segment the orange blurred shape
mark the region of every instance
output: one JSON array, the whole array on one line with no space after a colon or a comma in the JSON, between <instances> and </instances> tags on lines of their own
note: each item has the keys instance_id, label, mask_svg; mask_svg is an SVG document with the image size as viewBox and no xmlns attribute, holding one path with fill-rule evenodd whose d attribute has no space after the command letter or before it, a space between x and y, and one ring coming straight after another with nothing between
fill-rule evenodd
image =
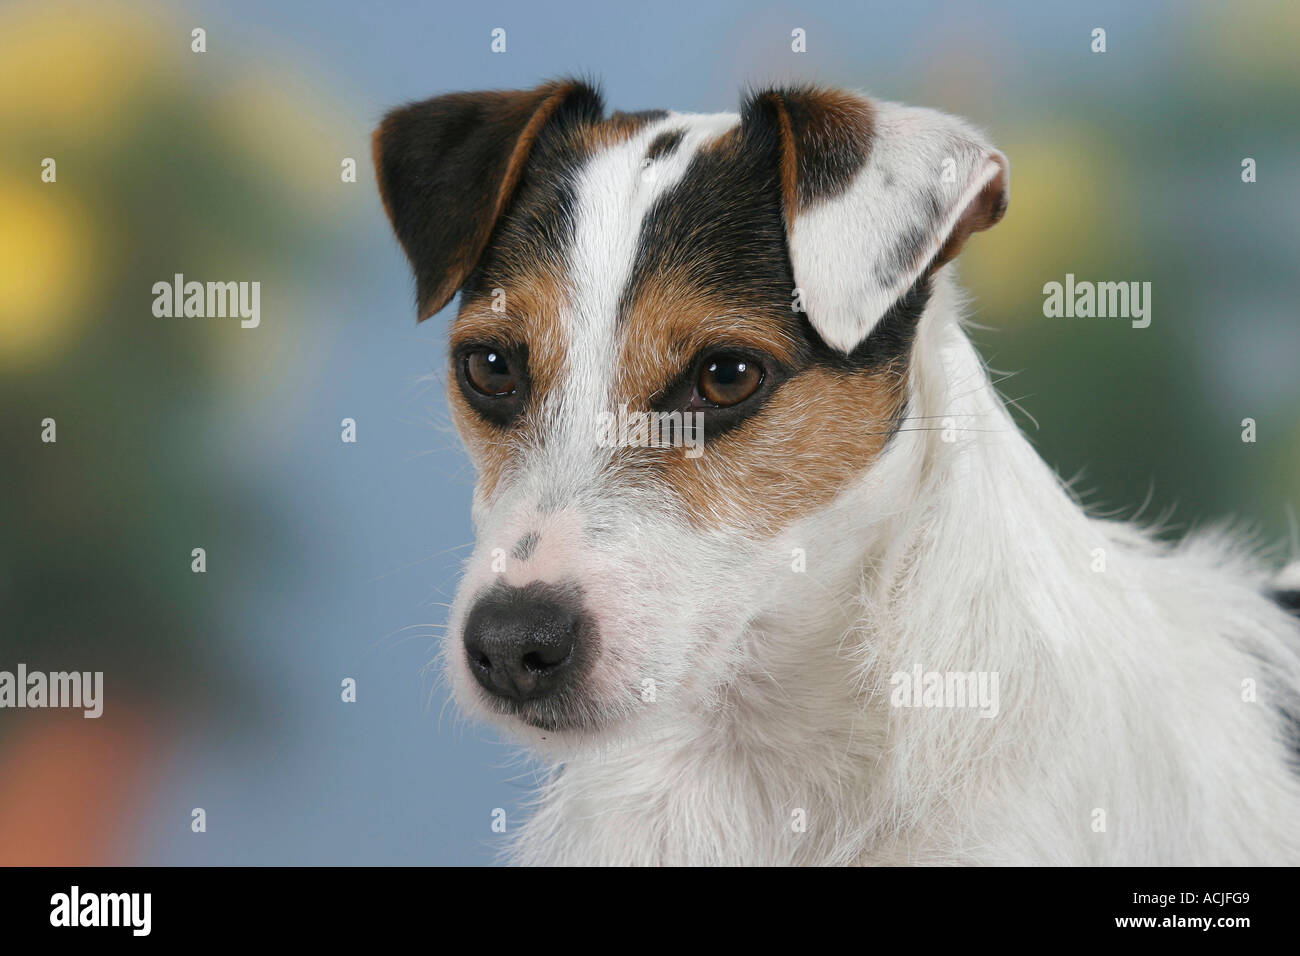
<instances>
[{"instance_id":1,"label":"orange blurred shape","mask_svg":"<svg viewBox=\"0 0 1300 956\"><path fill-rule=\"evenodd\" d=\"M159 749L158 740L143 718L123 711L120 703L111 718L85 719L80 712L46 711L24 716L20 724L8 727L0 745L0 866L103 865L125 863L131 835ZM12 720L14 711L3 714Z\"/></svg>"}]
</instances>

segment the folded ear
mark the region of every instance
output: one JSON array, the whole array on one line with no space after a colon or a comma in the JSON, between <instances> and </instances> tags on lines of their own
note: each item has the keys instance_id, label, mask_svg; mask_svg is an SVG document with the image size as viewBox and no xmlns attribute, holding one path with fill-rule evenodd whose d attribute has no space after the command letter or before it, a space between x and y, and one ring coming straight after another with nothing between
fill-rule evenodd
<instances>
[{"instance_id":1,"label":"folded ear","mask_svg":"<svg viewBox=\"0 0 1300 956\"><path fill-rule=\"evenodd\" d=\"M764 90L748 97L741 114L746 131L767 131L778 137L784 212L794 277L811 325L829 345L849 353L862 342L888 310L918 282L955 256L970 234L998 223L1007 206L1009 174L1007 159L964 122L936 111L873 101L853 94L814 88Z\"/></svg>"},{"instance_id":2,"label":"folded ear","mask_svg":"<svg viewBox=\"0 0 1300 956\"><path fill-rule=\"evenodd\" d=\"M481 257L495 225L513 195L535 140L549 125L577 119L599 121L604 110L598 91L578 81L557 81L530 90L455 93L410 104L390 112L372 136L373 158L381 197L390 220L415 272L420 320L438 311L454 296Z\"/></svg>"}]
</instances>

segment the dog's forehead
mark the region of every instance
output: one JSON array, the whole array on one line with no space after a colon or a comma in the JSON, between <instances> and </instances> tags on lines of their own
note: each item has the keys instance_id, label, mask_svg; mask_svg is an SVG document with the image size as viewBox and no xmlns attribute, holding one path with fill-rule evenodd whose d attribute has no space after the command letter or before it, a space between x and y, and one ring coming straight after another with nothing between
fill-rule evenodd
<instances>
[{"instance_id":1,"label":"dog's forehead","mask_svg":"<svg viewBox=\"0 0 1300 956\"><path fill-rule=\"evenodd\" d=\"M680 183L701 150L738 124L738 117L731 114L700 115L668 113L664 118L647 124L630 137L594 151L583 163L574 183L574 230L567 258L576 291L604 293L575 304L583 314L602 309L607 313L617 308L618 298L608 299L611 289L616 296L631 278L643 227L649 213Z\"/></svg>"},{"instance_id":2,"label":"dog's forehead","mask_svg":"<svg viewBox=\"0 0 1300 956\"><path fill-rule=\"evenodd\" d=\"M773 155L760 155L740 137L740 117L734 113L696 114L657 111L652 114L619 114L600 123L562 134L540 144L528 165L519 193L495 233L471 287L476 296L505 293L507 314L528 313L531 320L553 323L574 337L591 336L631 319L635 301L659 281L736 301L756 293L788 301L790 287L780 206L779 177Z\"/></svg>"}]
</instances>

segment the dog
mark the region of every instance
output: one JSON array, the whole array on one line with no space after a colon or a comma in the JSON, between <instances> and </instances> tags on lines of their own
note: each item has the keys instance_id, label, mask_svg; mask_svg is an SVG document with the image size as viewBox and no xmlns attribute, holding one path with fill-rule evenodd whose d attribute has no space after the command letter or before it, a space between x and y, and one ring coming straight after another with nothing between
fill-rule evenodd
<instances>
[{"instance_id":1,"label":"dog","mask_svg":"<svg viewBox=\"0 0 1300 956\"><path fill-rule=\"evenodd\" d=\"M1300 794L1292 716L1300 713L1300 624L1271 596L1267 563L1227 530L1199 532L1173 545L1134 525L1090 516L1018 430L963 328L951 263L971 235L996 225L1008 208L1009 162L975 128L944 114L813 86L748 90L739 113L610 112L591 83L566 78L521 91L453 93L394 109L373 134L373 158L383 205L413 269L421 320L461 296L449 334L448 405L477 472L473 511L477 540L450 612L443 654L452 694L465 711L501 726L548 766L528 822L513 830L508 857L521 864L606 865L947 864L951 865L1294 864L1300 861ZM635 426L609 441L610 417L656 416L667 444Z\"/></svg>"}]
</instances>

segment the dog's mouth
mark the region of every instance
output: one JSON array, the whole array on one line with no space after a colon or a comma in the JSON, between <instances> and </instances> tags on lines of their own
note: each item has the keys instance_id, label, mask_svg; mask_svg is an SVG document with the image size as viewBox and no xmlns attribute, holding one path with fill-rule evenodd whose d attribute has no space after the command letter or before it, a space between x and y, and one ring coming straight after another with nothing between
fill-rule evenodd
<instances>
[{"instance_id":1,"label":"dog's mouth","mask_svg":"<svg viewBox=\"0 0 1300 956\"><path fill-rule=\"evenodd\" d=\"M554 718L531 715L522 715L518 718L528 726L541 731L557 733L576 728L571 727Z\"/></svg>"},{"instance_id":2,"label":"dog's mouth","mask_svg":"<svg viewBox=\"0 0 1300 956\"><path fill-rule=\"evenodd\" d=\"M485 695L487 706L502 723L521 724L530 729L552 734L571 733L589 733L597 730L585 708L577 707L571 700L528 700L518 701L490 698Z\"/></svg>"}]
</instances>

